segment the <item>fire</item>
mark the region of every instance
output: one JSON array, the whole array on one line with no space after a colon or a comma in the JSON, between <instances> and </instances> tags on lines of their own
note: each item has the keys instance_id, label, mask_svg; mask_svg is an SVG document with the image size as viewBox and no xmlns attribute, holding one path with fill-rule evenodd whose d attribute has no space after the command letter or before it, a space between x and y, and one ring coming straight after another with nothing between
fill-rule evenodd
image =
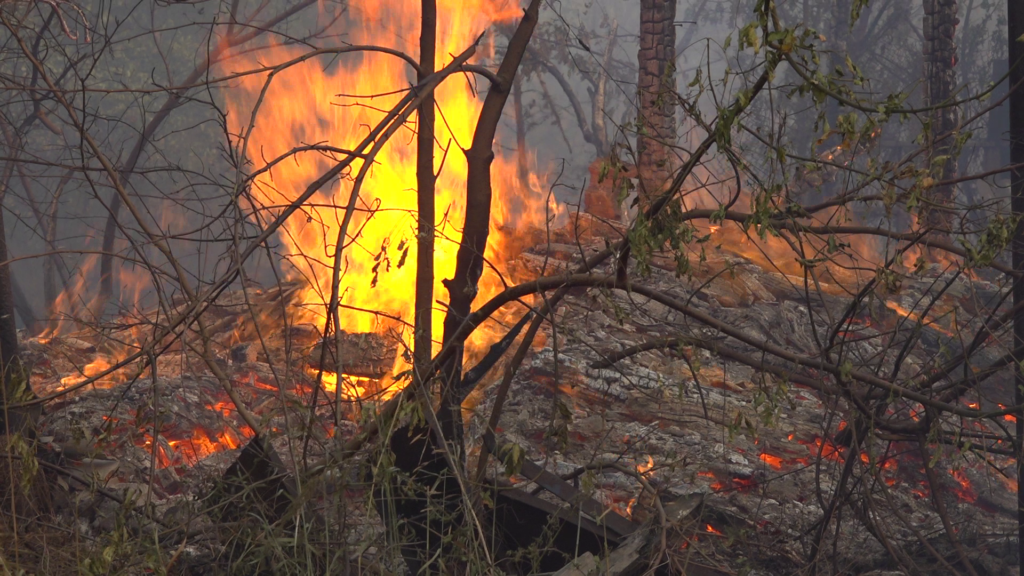
<instances>
[{"instance_id":1,"label":"fire","mask_svg":"<svg viewBox=\"0 0 1024 576\"><path fill-rule=\"evenodd\" d=\"M707 533L721 536L724 534L720 531L716 529L709 523L707 524L706 525L705 530Z\"/></svg>"},{"instance_id":2,"label":"fire","mask_svg":"<svg viewBox=\"0 0 1024 576\"><path fill-rule=\"evenodd\" d=\"M366 387L361 384L369 384L370 378L359 377L343 374L341 375L342 389L342 398L348 400L357 400L363 398L366 394ZM330 393L337 393L339 378L337 373L328 371L323 371L321 378L322 383L325 390ZM316 369L309 368L309 375L315 378L316 374Z\"/></svg>"},{"instance_id":3,"label":"fire","mask_svg":"<svg viewBox=\"0 0 1024 576\"><path fill-rule=\"evenodd\" d=\"M777 456L772 455L767 453L761 453L759 456L760 459L767 464L772 468L776 470L781 470L784 462L782 458Z\"/></svg>"},{"instance_id":4,"label":"fire","mask_svg":"<svg viewBox=\"0 0 1024 576\"><path fill-rule=\"evenodd\" d=\"M650 455L646 455L647 461L646 463L639 463L636 465L636 469L639 474L644 477L649 477L653 475L654 461Z\"/></svg>"},{"instance_id":5,"label":"fire","mask_svg":"<svg viewBox=\"0 0 1024 576\"><path fill-rule=\"evenodd\" d=\"M808 464L818 458L819 454L824 459L835 461L837 462L842 460L842 452L830 441L824 440L820 437L815 437L814 442L798 441L798 442L808 447L810 457L806 459L796 459L804 464Z\"/></svg>"},{"instance_id":6,"label":"fire","mask_svg":"<svg viewBox=\"0 0 1024 576\"><path fill-rule=\"evenodd\" d=\"M342 330L369 333L412 320L416 271L416 156L412 135L414 124L382 148L362 189L343 249L340 293ZM415 77L408 64L391 55L365 53L333 60L309 60L275 76L263 101L247 148L255 171L298 146L318 142L349 149L383 118L383 111L399 100ZM434 260L435 299L447 299L442 279L452 278L464 215L467 165L458 148L469 148L482 102L473 79L458 77L441 84L435 92L439 113L436 128L436 248ZM325 303L330 294L335 245L358 162L351 173L325 187L287 221L280 234L288 275L309 281L296 321L313 322L322 327ZM534 225L545 222L551 210L541 181L534 176L521 183L515 162L498 154L491 167L494 198L487 261L499 264L508 260L511 249L503 230L511 223ZM407 54L418 53L419 3L412 0L356 0L349 5L358 25L348 30L354 44L380 44L382 37ZM305 152L278 164L256 178L251 188L251 217L262 221L276 214L336 161L327 154ZM438 2L438 69L450 55L460 53L494 22L506 21L521 14L516 5L492 0ZM227 94L230 130L245 135L253 108L266 82L266 75L246 76ZM233 69L252 68L291 59L302 53L294 47L274 46L259 55L240 54L230 61ZM489 268L480 281L479 302L498 292L502 284ZM436 305L432 321L435 342L441 334L445 307ZM469 344L486 345L487 331ZM361 383L344 394L361 395ZM396 374L406 362L399 354ZM403 336L411 344L411 330Z\"/></svg>"},{"instance_id":7,"label":"fire","mask_svg":"<svg viewBox=\"0 0 1024 576\"><path fill-rule=\"evenodd\" d=\"M200 427L191 431L189 437L167 437L161 436L161 441L154 446L153 437L148 433L136 444L151 453L156 460L156 468L161 469L182 465L192 466L216 453L241 448L245 440L254 434L248 426L242 426L238 433L229 426L218 432L211 432Z\"/></svg>"},{"instance_id":8,"label":"fire","mask_svg":"<svg viewBox=\"0 0 1024 576\"><path fill-rule=\"evenodd\" d=\"M954 336L953 332L950 331L937 324L934 319L925 318L923 321L920 316L914 312L904 308L897 303L891 300L886 300L885 305L890 309L910 320L916 322L920 322L937 330L948 336Z\"/></svg>"},{"instance_id":9,"label":"fire","mask_svg":"<svg viewBox=\"0 0 1024 576\"><path fill-rule=\"evenodd\" d=\"M954 486L954 490L960 500L968 502L976 502L977 496L971 482L966 475L963 470L958 469L954 470L950 470L950 474L957 483L957 486Z\"/></svg>"},{"instance_id":10,"label":"fire","mask_svg":"<svg viewBox=\"0 0 1024 576\"><path fill-rule=\"evenodd\" d=\"M1011 423L1015 423L1016 422L1016 418L1014 415L1010 414L1005 414L1003 417L1004 420ZM1008 407L1002 404L998 404L999 408L1001 409L1005 409Z\"/></svg>"},{"instance_id":11,"label":"fire","mask_svg":"<svg viewBox=\"0 0 1024 576\"><path fill-rule=\"evenodd\" d=\"M80 374L67 376L61 379L60 384L61 389L80 383L101 373L108 369L115 364L106 357L101 355L81 369ZM103 382L99 381L92 385L98 384L102 387Z\"/></svg>"}]
</instances>

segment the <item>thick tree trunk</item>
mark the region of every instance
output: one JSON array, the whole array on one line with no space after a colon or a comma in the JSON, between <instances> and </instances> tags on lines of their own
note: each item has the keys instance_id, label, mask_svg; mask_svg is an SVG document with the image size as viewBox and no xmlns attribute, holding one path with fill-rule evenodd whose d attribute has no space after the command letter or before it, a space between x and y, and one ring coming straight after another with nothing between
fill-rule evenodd
<instances>
[{"instance_id":1,"label":"thick tree trunk","mask_svg":"<svg viewBox=\"0 0 1024 576\"><path fill-rule=\"evenodd\" d=\"M1009 108L1010 166L1020 166L1024 161L1024 85L1024 42L1017 40L1024 37L1024 7L1019 0L1007 0L1010 75L1009 81L1012 92L1009 98ZM1018 548L1020 566L1024 569L1024 413L1016 417L1018 504ZM1012 213L1019 218L1024 216L1024 169L1011 170L1011 193ZM1019 223L1012 243L1013 267L1018 274L1024 272L1024 223ZM1024 345L1024 312L1017 312L1014 321L1014 349ZM1017 363L1016 368L1015 404L1024 404L1024 367ZM1013 282L1013 304L1017 310L1024 301L1024 278L1018 276Z\"/></svg>"},{"instance_id":2,"label":"thick tree trunk","mask_svg":"<svg viewBox=\"0 0 1024 576\"><path fill-rule=\"evenodd\" d=\"M952 100L955 86L956 45L954 41L957 24L957 0L924 0L924 57L925 105L941 107L928 113L930 125L929 140L929 162L935 181L944 181L954 178L957 172L957 162L953 145L955 138L952 134L958 127L958 110L952 106L944 106ZM925 205L925 218L923 224L936 230L937 235L947 236L951 233L954 219L951 210L955 195L955 185L941 185L928 190L928 201Z\"/></svg>"},{"instance_id":3,"label":"thick tree trunk","mask_svg":"<svg viewBox=\"0 0 1024 576\"><path fill-rule=\"evenodd\" d=\"M2 385L0 401L0 435L18 432L31 434L39 410L14 410L7 407L13 402L19 402L34 398L31 388L27 386L26 376L21 365L15 320L14 297L9 265L0 265L0 381ZM0 262L5 262L8 258L3 213L0 209ZM0 203L4 194L0 192Z\"/></svg>"},{"instance_id":4,"label":"thick tree trunk","mask_svg":"<svg viewBox=\"0 0 1024 576\"><path fill-rule=\"evenodd\" d=\"M639 107L637 148L641 198L648 199L669 179L672 168L672 146L676 138L675 107L675 30L676 0L641 0L638 92Z\"/></svg>"},{"instance_id":5,"label":"thick tree trunk","mask_svg":"<svg viewBox=\"0 0 1024 576\"><path fill-rule=\"evenodd\" d=\"M45 327L41 319L37 317L34 309L27 295L13 276L9 278L12 289L13 306L17 315L21 320L24 326L25 331L30 335L40 334Z\"/></svg>"}]
</instances>

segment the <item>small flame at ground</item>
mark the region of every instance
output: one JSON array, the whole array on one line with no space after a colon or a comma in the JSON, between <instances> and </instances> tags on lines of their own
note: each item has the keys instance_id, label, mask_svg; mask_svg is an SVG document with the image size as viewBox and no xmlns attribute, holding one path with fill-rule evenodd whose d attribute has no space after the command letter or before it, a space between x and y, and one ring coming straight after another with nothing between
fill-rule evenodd
<instances>
[{"instance_id":1,"label":"small flame at ground","mask_svg":"<svg viewBox=\"0 0 1024 576\"><path fill-rule=\"evenodd\" d=\"M783 465L783 458L766 453L761 453L759 456L760 459L767 464L772 468L776 470L781 470Z\"/></svg>"},{"instance_id":2,"label":"small flame at ground","mask_svg":"<svg viewBox=\"0 0 1024 576\"><path fill-rule=\"evenodd\" d=\"M88 364L83 367L80 374L67 376L60 380L61 389L80 383L90 378L97 376L114 365L109 359L104 356L99 356ZM100 381L93 384L99 387L103 387L104 382Z\"/></svg>"},{"instance_id":3,"label":"small flame at ground","mask_svg":"<svg viewBox=\"0 0 1024 576\"><path fill-rule=\"evenodd\" d=\"M653 475L652 469L653 469L655 464L653 459L650 455L646 455L647 461L646 463L637 463L636 469L639 474L644 477L648 477Z\"/></svg>"}]
</instances>

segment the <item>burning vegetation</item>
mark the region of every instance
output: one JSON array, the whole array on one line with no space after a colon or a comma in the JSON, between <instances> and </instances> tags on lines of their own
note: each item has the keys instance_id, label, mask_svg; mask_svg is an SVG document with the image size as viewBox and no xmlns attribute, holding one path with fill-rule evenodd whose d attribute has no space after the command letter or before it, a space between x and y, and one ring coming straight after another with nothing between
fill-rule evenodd
<instances>
[{"instance_id":1,"label":"burning vegetation","mask_svg":"<svg viewBox=\"0 0 1024 576\"><path fill-rule=\"evenodd\" d=\"M973 133L998 133L1000 107L1015 99L957 78L957 3L939 0L912 9L894 0L824 11L756 1L739 27L709 15L706 2L683 16L674 2L642 0L638 27L625 34L611 12L597 19L570 2L359 0L341 3L220 5L199 24L186 6L153 6L187 23L127 35L75 2L26 2L28 13L0 6L7 33L1 182L8 233L0 239L0 340L6 452L0 530L5 571L94 573L555 574L1007 574L1018 563L1021 410L1019 254L1012 254L1019 214L1007 215L1004 174L1024 197L1017 156L1008 168L997 137L972 145ZM150 37L165 71L114 89L115 60ZM914 17L923 21L924 72L909 87L879 62L905 51ZM723 32L713 52L695 53L690 18ZM874 38L882 25L895 27L874 48L853 49L857 35ZM994 11L971 7L991 27Z\"/></svg>"}]
</instances>

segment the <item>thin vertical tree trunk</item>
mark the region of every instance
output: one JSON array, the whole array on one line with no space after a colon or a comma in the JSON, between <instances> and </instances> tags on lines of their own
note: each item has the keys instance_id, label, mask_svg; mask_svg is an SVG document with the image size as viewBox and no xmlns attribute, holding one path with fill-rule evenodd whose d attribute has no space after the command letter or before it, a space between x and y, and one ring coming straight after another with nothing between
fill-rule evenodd
<instances>
[{"instance_id":1,"label":"thin vertical tree trunk","mask_svg":"<svg viewBox=\"0 0 1024 576\"><path fill-rule=\"evenodd\" d=\"M471 147L466 152L468 168L467 181L466 208L462 239L457 253L454 277L444 282L450 298L445 320L443 342L456 344L456 351L442 369L443 388L438 418L446 439L451 441L458 450L462 451L462 428L461 409L458 403L463 355L462 342L451 342L470 312L472 303L478 293L478 283L484 271L484 256L488 239L492 193L491 166L494 156L493 147L496 131L527 47L537 23L541 0L532 0L510 40L504 57L496 74L497 82L492 83L480 112ZM464 452L457 456L463 459Z\"/></svg>"},{"instance_id":2,"label":"thin vertical tree trunk","mask_svg":"<svg viewBox=\"0 0 1024 576\"><path fill-rule=\"evenodd\" d=\"M638 90L639 109L637 147L641 197L645 202L667 181L671 173L672 147L676 137L675 110L675 30L676 0L641 0Z\"/></svg>"},{"instance_id":3,"label":"thin vertical tree trunk","mask_svg":"<svg viewBox=\"0 0 1024 576\"><path fill-rule=\"evenodd\" d=\"M418 111L417 156L417 183L418 187L417 206L418 210L417 269L415 292L414 348L414 375L419 384L425 376L424 372L432 357L432 321L434 270L435 181L434 166L435 98L431 95L423 100ZM418 80L422 82L435 71L436 33L436 0L422 0L421 7L420 68Z\"/></svg>"},{"instance_id":4,"label":"thin vertical tree trunk","mask_svg":"<svg viewBox=\"0 0 1024 576\"><path fill-rule=\"evenodd\" d=\"M592 129L597 156L601 157L607 155L610 151L610 144L605 120L607 93L607 86L614 52L617 42L618 21L613 20L611 26L605 51L602 61L602 68L598 72L597 85L593 95L592 104Z\"/></svg>"},{"instance_id":5,"label":"thin vertical tree trunk","mask_svg":"<svg viewBox=\"0 0 1024 576\"><path fill-rule=\"evenodd\" d=\"M1011 201L1013 215L1018 218L1024 217L1024 169L1018 168L1024 162L1024 85L1024 42L1020 41L1024 36L1024 7L1019 0L1007 0L1009 51L1009 82L1012 92L1009 98L1009 128L1010 166L1019 166L1011 172ZM1020 565L1024 573L1024 413L1017 415L1015 428L1017 443L1018 554ZM1013 268L1019 275L1024 271L1024 223L1018 223L1012 244ZM1024 404L1024 366L1016 362L1015 385L1015 401L1017 405ZM1024 343L1024 312L1018 311L1014 319L1014 348L1019 349ZM1024 301L1024 279L1017 275L1013 284L1013 302L1015 309L1020 310L1020 306Z\"/></svg>"},{"instance_id":6,"label":"thin vertical tree trunk","mask_svg":"<svg viewBox=\"0 0 1024 576\"><path fill-rule=\"evenodd\" d=\"M956 0L924 0L924 57L925 105L940 107L929 112L929 165L935 181L945 181L954 178L957 170L954 146L955 137L950 134L957 130L958 116L957 109L952 106L943 106L952 100L955 84L955 67L957 57L955 39L956 28L958 24ZM925 217L923 224L935 230L938 236L948 236L952 231L953 219L951 209L955 195L955 186L950 183L930 189L924 211Z\"/></svg>"}]
</instances>

